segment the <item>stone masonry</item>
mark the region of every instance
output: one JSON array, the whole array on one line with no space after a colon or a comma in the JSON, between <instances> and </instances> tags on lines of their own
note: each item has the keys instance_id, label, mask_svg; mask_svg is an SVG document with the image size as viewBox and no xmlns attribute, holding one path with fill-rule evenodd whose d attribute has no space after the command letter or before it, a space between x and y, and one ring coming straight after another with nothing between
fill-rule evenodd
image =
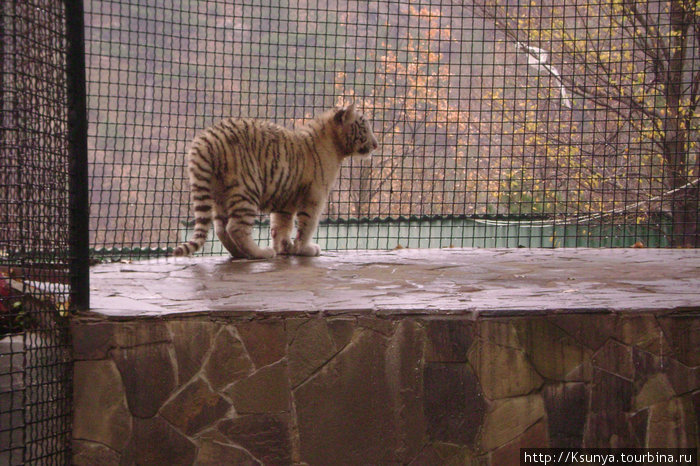
<instances>
[{"instance_id":1,"label":"stone masonry","mask_svg":"<svg viewBox=\"0 0 700 466\"><path fill-rule=\"evenodd\" d=\"M73 321L75 377L74 463L79 465L142 464L146 465L299 464L401 464L424 465L465 464L518 465L520 447L699 447L700 417L700 251L405 250L394 252L346 252L311 259L279 258L272 261L234 261L218 257L101 265L92 269L93 309Z\"/></svg>"}]
</instances>

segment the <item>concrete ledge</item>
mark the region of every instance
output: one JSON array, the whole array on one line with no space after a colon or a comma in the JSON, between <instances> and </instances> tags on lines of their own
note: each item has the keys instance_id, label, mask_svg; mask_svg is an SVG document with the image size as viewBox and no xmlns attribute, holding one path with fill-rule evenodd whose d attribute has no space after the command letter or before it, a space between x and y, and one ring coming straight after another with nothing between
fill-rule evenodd
<instances>
[{"instance_id":1,"label":"concrete ledge","mask_svg":"<svg viewBox=\"0 0 700 466\"><path fill-rule=\"evenodd\" d=\"M259 313L289 316L302 314L409 315L455 314L473 317L485 314L503 315L517 313L642 311L700 309L700 250L616 249L510 249L496 250L474 249L404 249L396 251L358 251L328 253L316 258L279 257L271 261L234 261L224 257L205 257L108 264L93 267L91 275L91 305L94 313L104 317L123 318L180 314L203 314L260 317Z\"/></svg>"},{"instance_id":2,"label":"concrete ledge","mask_svg":"<svg viewBox=\"0 0 700 466\"><path fill-rule=\"evenodd\" d=\"M333 253L317 258L280 258L267 262L204 258L99 265L92 270L93 311L74 319L75 385L74 460L76 464L445 464L449 463L516 464L520 447L697 447L700 443L700 250L451 250Z\"/></svg>"}]
</instances>

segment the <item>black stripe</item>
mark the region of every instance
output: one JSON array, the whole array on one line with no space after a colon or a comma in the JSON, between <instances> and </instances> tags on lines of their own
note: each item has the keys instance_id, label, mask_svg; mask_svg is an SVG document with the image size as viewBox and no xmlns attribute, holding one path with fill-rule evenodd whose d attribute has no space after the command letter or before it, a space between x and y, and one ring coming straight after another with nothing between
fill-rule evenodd
<instances>
[{"instance_id":1,"label":"black stripe","mask_svg":"<svg viewBox=\"0 0 700 466\"><path fill-rule=\"evenodd\" d=\"M210 192L210 186L206 185L207 186L203 186L195 183L190 183L190 186L193 192L195 191L198 192Z\"/></svg>"},{"instance_id":2,"label":"black stripe","mask_svg":"<svg viewBox=\"0 0 700 466\"><path fill-rule=\"evenodd\" d=\"M200 156L199 160L190 159L189 163L190 165L189 169L192 171L193 167L200 171L209 174L210 176L212 172L210 167L204 167L200 162L204 159Z\"/></svg>"},{"instance_id":3,"label":"black stripe","mask_svg":"<svg viewBox=\"0 0 700 466\"><path fill-rule=\"evenodd\" d=\"M214 139L219 143L220 149L218 153L219 157L217 157L221 165L223 165L222 169L225 173L228 169L228 164L226 155L227 151L226 149L228 145L221 138L217 132L215 132L215 129L219 129L219 127L209 128L209 132Z\"/></svg>"},{"instance_id":4,"label":"black stripe","mask_svg":"<svg viewBox=\"0 0 700 466\"><path fill-rule=\"evenodd\" d=\"M197 181L201 181L203 182L210 183L210 174L206 175L203 175L198 173L193 170L190 170L191 173Z\"/></svg>"},{"instance_id":5,"label":"black stripe","mask_svg":"<svg viewBox=\"0 0 700 466\"><path fill-rule=\"evenodd\" d=\"M209 134L214 138L215 138L219 145L221 150L225 149L227 145L222 139L216 130L220 130L221 129L217 126L214 127L209 129Z\"/></svg>"},{"instance_id":6,"label":"black stripe","mask_svg":"<svg viewBox=\"0 0 700 466\"><path fill-rule=\"evenodd\" d=\"M200 141L205 144L208 150L208 154L212 160L213 160L216 154L215 150L213 145L209 139L201 136Z\"/></svg>"},{"instance_id":7,"label":"black stripe","mask_svg":"<svg viewBox=\"0 0 700 466\"><path fill-rule=\"evenodd\" d=\"M227 198L230 205L233 204L246 203L252 205L257 205L257 203L251 198L246 195L246 193L231 193Z\"/></svg>"},{"instance_id":8,"label":"black stripe","mask_svg":"<svg viewBox=\"0 0 700 466\"><path fill-rule=\"evenodd\" d=\"M254 216L257 215L257 211L251 208L238 207L232 209L228 212L230 217L234 217L238 218Z\"/></svg>"},{"instance_id":9,"label":"black stripe","mask_svg":"<svg viewBox=\"0 0 700 466\"><path fill-rule=\"evenodd\" d=\"M254 221L250 220L246 220L246 218L241 218L236 221L237 224L251 227L254 225Z\"/></svg>"}]
</instances>

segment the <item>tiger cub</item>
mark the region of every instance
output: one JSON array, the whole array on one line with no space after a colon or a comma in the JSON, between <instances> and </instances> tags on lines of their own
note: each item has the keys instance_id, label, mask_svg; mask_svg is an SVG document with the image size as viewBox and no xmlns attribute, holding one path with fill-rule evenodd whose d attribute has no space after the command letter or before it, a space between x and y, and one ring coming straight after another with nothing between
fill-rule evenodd
<instances>
[{"instance_id":1,"label":"tiger cub","mask_svg":"<svg viewBox=\"0 0 700 466\"><path fill-rule=\"evenodd\" d=\"M322 249L311 241L322 210L344 159L349 156L358 155L368 158L378 146L369 121L355 109L354 104L322 114L299 129L290 130L270 122L248 119L226 119L204 130L194 139L188 155L188 167L192 202L195 213L195 230L190 240L177 246L174 252L175 256L189 255L202 248L213 220L216 235L234 258L271 258L278 254L317 256ZM272 248L261 248L253 240L252 231L257 212L270 212ZM291 237L295 216L297 221L297 237L292 241Z\"/></svg>"}]
</instances>

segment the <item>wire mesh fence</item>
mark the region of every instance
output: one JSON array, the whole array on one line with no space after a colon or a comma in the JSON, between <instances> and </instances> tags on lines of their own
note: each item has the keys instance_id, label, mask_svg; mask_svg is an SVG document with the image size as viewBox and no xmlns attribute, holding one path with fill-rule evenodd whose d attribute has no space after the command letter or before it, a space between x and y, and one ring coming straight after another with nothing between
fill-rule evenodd
<instances>
[{"instance_id":1,"label":"wire mesh fence","mask_svg":"<svg viewBox=\"0 0 700 466\"><path fill-rule=\"evenodd\" d=\"M186 149L196 132L226 116L262 118L292 127L331 107L354 102L371 118L381 147L370 163L350 162L342 170L316 237L328 249L472 246L698 246L699 167L696 113L700 83L697 3L688 0L611 2L592 0L538 2L360 1L182 1L168 6L156 1L92 0L86 6L91 208L91 246L98 254L121 253L148 255L166 252L186 236L193 217L184 170ZM261 218L258 241L267 242L267 223ZM212 240L207 250L216 254L222 249Z\"/></svg>"},{"instance_id":2,"label":"wire mesh fence","mask_svg":"<svg viewBox=\"0 0 700 466\"><path fill-rule=\"evenodd\" d=\"M19 2L0 2L0 181L0 465L69 464L72 390L72 363L67 320L71 294L71 248L69 243L71 140L69 135L70 105L68 92L72 78L67 71L67 24L64 3L47 0L28 0Z\"/></svg>"},{"instance_id":3,"label":"wire mesh fence","mask_svg":"<svg viewBox=\"0 0 700 466\"><path fill-rule=\"evenodd\" d=\"M698 247L700 172L697 107L700 100L700 12L691 0L505 2L395 1L183 1L167 5L155 0L87 0L84 31L80 1L23 0L0 2L0 375L0 464L66 464L70 462L71 364L66 312L87 306L87 246L98 257L166 254L193 228L183 157L195 132L227 116L265 118L292 128L328 108L354 102L373 122L381 148L369 163L351 161L343 168L315 239L326 249L471 246L594 247ZM83 60L87 62L88 134L84 117ZM269 224L262 216L256 227L259 242L268 242ZM224 251L212 239L205 251L214 254ZM90 213L85 204L89 169Z\"/></svg>"}]
</instances>

